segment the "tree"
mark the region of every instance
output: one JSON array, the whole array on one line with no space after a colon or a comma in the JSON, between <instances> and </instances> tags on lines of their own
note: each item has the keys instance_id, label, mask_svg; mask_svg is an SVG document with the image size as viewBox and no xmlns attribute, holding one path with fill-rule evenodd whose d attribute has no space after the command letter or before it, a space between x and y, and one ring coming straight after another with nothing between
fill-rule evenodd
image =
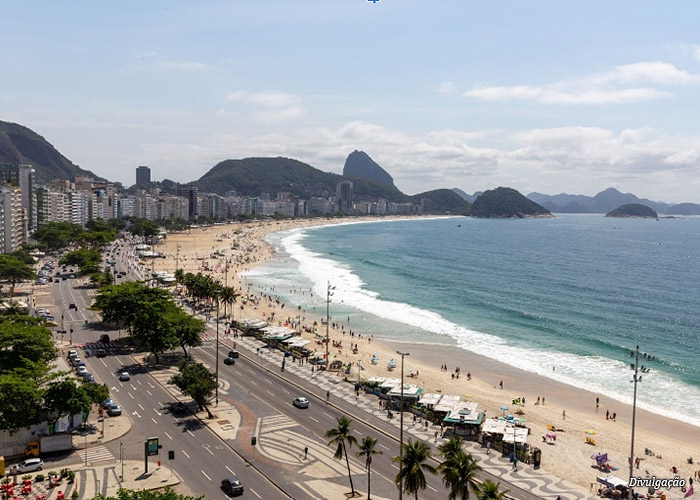
<instances>
[{"instance_id":1,"label":"tree","mask_svg":"<svg viewBox=\"0 0 700 500\"><path fill-rule=\"evenodd\" d=\"M224 304L224 318L227 314L227 306L233 306L240 294L232 287L223 287L219 296L219 300Z\"/></svg>"},{"instance_id":2,"label":"tree","mask_svg":"<svg viewBox=\"0 0 700 500\"><path fill-rule=\"evenodd\" d=\"M352 429L350 428L351 420L344 416L337 418L338 427L327 430L325 434L325 438L330 438L328 445L333 445L337 447L333 457L338 460L345 456L352 496L354 496L355 492L350 469L349 458L347 453L346 444L347 442L347 447L351 448L353 444L357 444L357 440L352 434Z\"/></svg>"},{"instance_id":3,"label":"tree","mask_svg":"<svg viewBox=\"0 0 700 500\"><path fill-rule=\"evenodd\" d=\"M49 250L60 250L68 247L72 242L77 241L78 238L84 231L83 227L77 224L73 224L68 222L48 222L32 234L32 238L41 244L41 248Z\"/></svg>"},{"instance_id":4,"label":"tree","mask_svg":"<svg viewBox=\"0 0 700 500\"><path fill-rule=\"evenodd\" d=\"M90 249L80 248L80 249L70 252L60 259L59 264L79 267L82 274L90 274L100 271L101 261L102 258L99 250L94 248Z\"/></svg>"},{"instance_id":5,"label":"tree","mask_svg":"<svg viewBox=\"0 0 700 500\"><path fill-rule=\"evenodd\" d=\"M392 461L400 464L399 472L395 478L395 482L400 488L402 484L405 492L410 494L414 494L414 498L417 500L419 490L424 490L427 486L424 470L435 475L438 469L428 463L431 457L431 447L421 441L414 441L410 439L408 442L403 444L403 456L392 457Z\"/></svg>"},{"instance_id":6,"label":"tree","mask_svg":"<svg viewBox=\"0 0 700 500\"><path fill-rule=\"evenodd\" d=\"M11 318L4 318L0 326L0 373L7 372L20 368L31 371L40 370L31 378L37 378L44 375L48 370L48 364L56 358L56 350L51 338L51 333L46 327L42 326L24 324L21 315L17 321L10 321Z\"/></svg>"},{"instance_id":7,"label":"tree","mask_svg":"<svg viewBox=\"0 0 700 500\"><path fill-rule=\"evenodd\" d=\"M14 293L15 286L18 281L30 280L35 278L36 276L33 268L18 258L8 254L0 254L0 280L9 281L11 285L11 294Z\"/></svg>"},{"instance_id":8,"label":"tree","mask_svg":"<svg viewBox=\"0 0 700 500\"><path fill-rule=\"evenodd\" d=\"M86 393L92 404L100 404L109 397L109 388L105 385L94 383L89 383L85 382L80 388Z\"/></svg>"},{"instance_id":9,"label":"tree","mask_svg":"<svg viewBox=\"0 0 700 500\"><path fill-rule=\"evenodd\" d=\"M477 480L477 472L482 469L476 462L471 454L460 449L446 454L443 451L446 460L440 464L439 469L443 475L443 482L450 490L448 500L467 500L469 497L469 488L470 484L474 489L478 485Z\"/></svg>"},{"instance_id":10,"label":"tree","mask_svg":"<svg viewBox=\"0 0 700 500\"><path fill-rule=\"evenodd\" d=\"M164 300L160 297L148 296L141 302L140 307L136 312L132 323L131 336L138 344L154 355L156 364L160 363L158 354L179 346L179 341L173 324L169 321L168 316L175 306L170 300Z\"/></svg>"},{"instance_id":11,"label":"tree","mask_svg":"<svg viewBox=\"0 0 700 500\"><path fill-rule=\"evenodd\" d=\"M178 387L184 395L190 396L199 405L199 410L206 409L209 418L214 418L208 407L207 403L211 398L217 383L215 375L208 370L203 364L187 360L183 360L179 367L180 373L173 376L169 381Z\"/></svg>"},{"instance_id":12,"label":"tree","mask_svg":"<svg viewBox=\"0 0 700 500\"><path fill-rule=\"evenodd\" d=\"M477 484L473 486L476 496L478 500L504 500L505 497L510 490L509 489L501 490L500 487L500 483L496 483L488 478L481 484Z\"/></svg>"},{"instance_id":13,"label":"tree","mask_svg":"<svg viewBox=\"0 0 700 500\"><path fill-rule=\"evenodd\" d=\"M0 430L12 432L36 423L38 417L38 412L41 405L42 394L37 383L33 380L25 377L18 372L0 373L0 409Z\"/></svg>"},{"instance_id":14,"label":"tree","mask_svg":"<svg viewBox=\"0 0 700 500\"><path fill-rule=\"evenodd\" d=\"M91 500L205 500L205 496L196 497L180 494L173 491L169 486L162 490L131 490L120 488L117 492L117 496L108 497L100 494Z\"/></svg>"},{"instance_id":15,"label":"tree","mask_svg":"<svg viewBox=\"0 0 700 500\"><path fill-rule=\"evenodd\" d=\"M89 396L82 388L77 386L74 379L64 379L66 380L57 381L50 383L44 394L44 401L45 407L49 412L55 416L53 421L54 425L63 416L89 412L92 404Z\"/></svg>"},{"instance_id":16,"label":"tree","mask_svg":"<svg viewBox=\"0 0 700 500\"><path fill-rule=\"evenodd\" d=\"M168 314L166 318L169 323L173 326L179 345L183 350L185 356L188 356L187 347L196 347L202 345L201 335L206 329L206 323L202 320L189 315L182 309L173 305L172 310Z\"/></svg>"},{"instance_id":17,"label":"tree","mask_svg":"<svg viewBox=\"0 0 700 500\"><path fill-rule=\"evenodd\" d=\"M365 456L365 466L367 470L368 480L368 494L367 499L371 499L371 470L372 458L374 454L382 454L382 451L375 449L377 439L370 436L365 436L359 446L359 450L356 454L356 456Z\"/></svg>"}]
</instances>

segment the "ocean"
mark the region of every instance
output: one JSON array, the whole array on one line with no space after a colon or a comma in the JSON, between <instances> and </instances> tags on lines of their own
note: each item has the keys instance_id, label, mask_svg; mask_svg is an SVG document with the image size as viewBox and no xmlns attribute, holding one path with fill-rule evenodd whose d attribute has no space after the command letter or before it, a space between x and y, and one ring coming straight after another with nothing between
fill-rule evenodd
<instances>
[{"instance_id":1,"label":"ocean","mask_svg":"<svg viewBox=\"0 0 700 500\"><path fill-rule=\"evenodd\" d=\"M455 346L575 386L627 403L632 403L630 352L637 345L654 360L640 358L640 364L652 370L642 376L638 397L639 406L669 417L692 423L700 421L700 366L697 362L697 349L700 344L700 218L655 219L617 219L595 214L563 214L551 219L488 220L461 217L352 223L272 233L267 239L278 251L275 258L247 273L246 280L313 318L325 317L327 285L333 286L330 309L333 320L363 334L393 340ZM290 307L285 314L301 314Z\"/></svg>"}]
</instances>

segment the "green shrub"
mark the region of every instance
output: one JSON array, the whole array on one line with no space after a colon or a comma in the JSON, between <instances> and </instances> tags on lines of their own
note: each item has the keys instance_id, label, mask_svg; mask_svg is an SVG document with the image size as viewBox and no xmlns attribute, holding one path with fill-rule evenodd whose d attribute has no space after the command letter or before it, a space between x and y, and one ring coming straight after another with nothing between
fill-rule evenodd
<instances>
[{"instance_id":1,"label":"green shrub","mask_svg":"<svg viewBox=\"0 0 700 500\"><path fill-rule=\"evenodd\" d=\"M44 481L45 477L43 474L40 473L35 475L34 480L36 482L40 482Z\"/></svg>"}]
</instances>

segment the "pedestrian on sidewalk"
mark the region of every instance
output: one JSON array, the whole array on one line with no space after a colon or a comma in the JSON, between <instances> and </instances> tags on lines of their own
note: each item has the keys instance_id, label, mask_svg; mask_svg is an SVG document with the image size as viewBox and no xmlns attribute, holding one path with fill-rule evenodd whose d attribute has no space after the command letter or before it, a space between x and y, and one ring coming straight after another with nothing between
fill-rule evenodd
<instances>
[{"instance_id":1,"label":"pedestrian on sidewalk","mask_svg":"<svg viewBox=\"0 0 700 500\"><path fill-rule=\"evenodd\" d=\"M328 402L330 397L330 393L327 389L326 396L326 401Z\"/></svg>"},{"instance_id":2,"label":"pedestrian on sidewalk","mask_svg":"<svg viewBox=\"0 0 700 500\"><path fill-rule=\"evenodd\" d=\"M487 455L490 455L491 443L491 441L487 441L486 444L486 449Z\"/></svg>"},{"instance_id":3,"label":"pedestrian on sidewalk","mask_svg":"<svg viewBox=\"0 0 700 500\"><path fill-rule=\"evenodd\" d=\"M512 469L513 471L517 471L517 465L518 461L517 457L514 456L512 465Z\"/></svg>"},{"instance_id":4,"label":"pedestrian on sidewalk","mask_svg":"<svg viewBox=\"0 0 700 500\"><path fill-rule=\"evenodd\" d=\"M436 430L434 434L434 441L436 444L438 437L438 431Z\"/></svg>"}]
</instances>

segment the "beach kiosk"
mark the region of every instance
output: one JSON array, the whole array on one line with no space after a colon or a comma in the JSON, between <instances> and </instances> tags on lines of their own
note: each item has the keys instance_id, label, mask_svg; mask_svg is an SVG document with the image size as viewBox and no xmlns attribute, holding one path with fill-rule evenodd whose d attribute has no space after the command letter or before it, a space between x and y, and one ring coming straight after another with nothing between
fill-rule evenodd
<instances>
[{"instance_id":1,"label":"beach kiosk","mask_svg":"<svg viewBox=\"0 0 700 500\"><path fill-rule=\"evenodd\" d=\"M454 434L466 437L468 439L476 440L480 434L481 430L481 425L484 420L485 414L478 412L478 403L474 402L458 402L446 415L443 419L444 426L451 426Z\"/></svg>"},{"instance_id":2,"label":"beach kiosk","mask_svg":"<svg viewBox=\"0 0 700 500\"><path fill-rule=\"evenodd\" d=\"M412 384L403 384L403 396L404 410L416 405L424 389ZM391 403L392 408L400 409L400 404L402 393L402 388L399 381L399 384L388 391L387 395Z\"/></svg>"}]
</instances>

